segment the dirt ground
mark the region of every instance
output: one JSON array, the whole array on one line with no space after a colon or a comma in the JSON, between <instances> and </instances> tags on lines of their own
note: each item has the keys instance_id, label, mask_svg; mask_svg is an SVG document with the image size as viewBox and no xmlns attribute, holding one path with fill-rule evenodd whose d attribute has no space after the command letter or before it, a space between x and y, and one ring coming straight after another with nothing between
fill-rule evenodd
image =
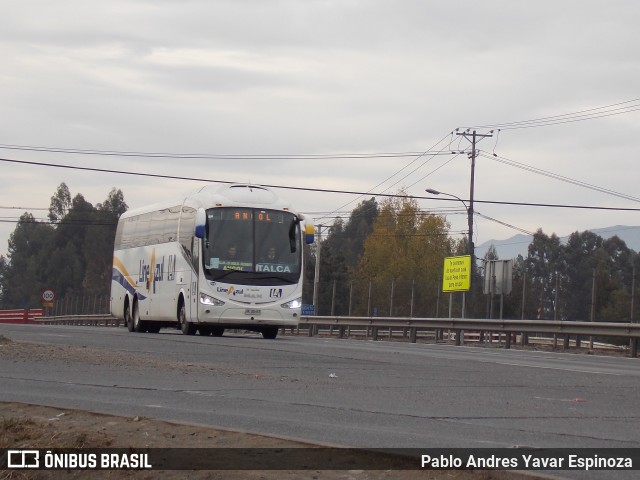
<instances>
[{"instance_id":1,"label":"dirt ground","mask_svg":"<svg viewBox=\"0 0 640 480\"><path fill-rule=\"evenodd\" d=\"M0 448L22 449L35 448L281 448L313 447L313 445L295 441L196 425L162 421L145 417L123 417L47 406L0 402ZM416 479L437 480L497 480L543 478L535 475L515 472L450 470L446 471L412 470L310 470L172 471L97 470L92 471L0 470L0 480L31 480L55 478L72 479L94 478L99 479L231 479L267 480L309 478L315 480L363 480L389 479L412 480ZM22 344L0 335L0 365L4 362L19 362L26 359L44 362L54 358L70 362L94 363L107 361L116 366L132 359L116 352L106 352L93 349L35 344ZM147 359L149 366L182 369L212 369L207 365L181 364L179 362Z\"/></svg>"}]
</instances>

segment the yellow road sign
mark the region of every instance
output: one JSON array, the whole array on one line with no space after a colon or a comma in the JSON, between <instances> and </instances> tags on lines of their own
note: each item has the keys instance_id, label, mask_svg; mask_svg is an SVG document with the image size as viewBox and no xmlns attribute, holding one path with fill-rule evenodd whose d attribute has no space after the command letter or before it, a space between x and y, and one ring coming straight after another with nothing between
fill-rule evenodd
<instances>
[{"instance_id":1,"label":"yellow road sign","mask_svg":"<svg viewBox=\"0 0 640 480\"><path fill-rule=\"evenodd\" d=\"M464 255L466 256L446 257L444 260L443 281L442 292L467 291L470 289L471 277L471 255Z\"/></svg>"}]
</instances>

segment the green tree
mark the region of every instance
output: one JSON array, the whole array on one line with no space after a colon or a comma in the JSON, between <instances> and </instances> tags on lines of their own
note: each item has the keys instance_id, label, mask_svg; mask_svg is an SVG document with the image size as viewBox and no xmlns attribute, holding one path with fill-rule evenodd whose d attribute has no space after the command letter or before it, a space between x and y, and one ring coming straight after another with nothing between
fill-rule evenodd
<instances>
[{"instance_id":1,"label":"green tree","mask_svg":"<svg viewBox=\"0 0 640 480\"><path fill-rule=\"evenodd\" d=\"M634 254L619 237L615 236L602 241L602 245L596 250L595 281L595 321L629 321L630 317L631 294Z\"/></svg>"},{"instance_id":2,"label":"green tree","mask_svg":"<svg viewBox=\"0 0 640 480\"><path fill-rule=\"evenodd\" d=\"M319 296L320 314L327 314L344 315L348 314L348 295L345 287L349 281L349 270L346 250L344 247L345 240L344 231L344 222L340 219L336 219L333 225L330 227L327 238L322 244L320 260L320 289Z\"/></svg>"},{"instance_id":3,"label":"green tree","mask_svg":"<svg viewBox=\"0 0 640 480\"><path fill-rule=\"evenodd\" d=\"M47 288L49 279L44 271L52 245L54 230L50 225L37 221L31 214L26 212L21 215L14 231L10 236L8 244L8 252L9 264L5 268L5 275L3 279L3 293L6 308L36 308L40 303L40 295L43 288Z\"/></svg>"},{"instance_id":4,"label":"green tree","mask_svg":"<svg viewBox=\"0 0 640 480\"><path fill-rule=\"evenodd\" d=\"M560 302L564 311L564 318L568 320L589 320L590 314L593 279L593 272L600 264L600 268L606 268L606 260L601 249L603 241L601 237L589 231L571 233L564 249L564 255L566 262L565 276L563 284L569 295L563 295Z\"/></svg>"},{"instance_id":5,"label":"green tree","mask_svg":"<svg viewBox=\"0 0 640 480\"><path fill-rule=\"evenodd\" d=\"M59 219L55 229L55 237L49 259L45 264L45 270L48 277L52 279L53 285L50 286L60 299L70 295L79 296L85 294L82 283L85 276L86 266L85 249L92 248L87 242L87 234L91 224L95 218L95 210L92 204L86 201L82 194L77 194L72 200L70 208L63 217Z\"/></svg>"},{"instance_id":6,"label":"green tree","mask_svg":"<svg viewBox=\"0 0 640 480\"><path fill-rule=\"evenodd\" d=\"M71 205L71 195L66 183L62 182L58 187L55 194L51 198L48 217L52 223L57 223L66 215Z\"/></svg>"},{"instance_id":7,"label":"green tree","mask_svg":"<svg viewBox=\"0 0 640 480\"><path fill-rule=\"evenodd\" d=\"M96 205L96 210L107 213L111 214L112 218L119 219L120 216L127 211L128 207L124 199L124 195L122 191L113 187L109 193L105 201Z\"/></svg>"},{"instance_id":8,"label":"green tree","mask_svg":"<svg viewBox=\"0 0 640 480\"><path fill-rule=\"evenodd\" d=\"M320 261L319 314L329 314L333 311L337 315L348 315L349 309L352 277L362 255L364 242L373 229L373 225L378 212L378 207L375 197L362 202L355 207L346 223L340 218L335 219L332 226L326 232L323 227L323 234L327 238L322 242ZM307 271L307 284L313 285L313 278L317 245L314 248L314 255Z\"/></svg>"},{"instance_id":9,"label":"green tree","mask_svg":"<svg viewBox=\"0 0 640 480\"><path fill-rule=\"evenodd\" d=\"M0 309L6 309L5 300L5 281L7 273L9 266L8 262L4 255L0 255Z\"/></svg>"},{"instance_id":10,"label":"green tree","mask_svg":"<svg viewBox=\"0 0 640 480\"><path fill-rule=\"evenodd\" d=\"M591 319L592 300L595 300L594 310L595 320L613 320L620 321L630 317L631 289L634 263L638 263L638 256L628 248L622 240L615 236L606 240L591 231L575 232L569 237L566 245L561 245L557 236L547 237L539 229L529 247L529 255L526 261L528 280L528 293L526 311L531 312L531 299L536 299L542 318L557 318L561 320L587 320ZM595 285L595 299L592 298Z\"/></svg>"},{"instance_id":11,"label":"green tree","mask_svg":"<svg viewBox=\"0 0 640 480\"><path fill-rule=\"evenodd\" d=\"M122 190L112 189L105 202L94 207L79 193L71 201L68 188L63 182L52 197L49 217L51 224L37 221L30 213L23 214L10 237L7 259L0 258L0 300L5 308L33 307L40 304L40 294L43 288L54 289L59 300L66 296L107 295L110 291L113 245L118 218L127 208Z\"/></svg>"},{"instance_id":12,"label":"green tree","mask_svg":"<svg viewBox=\"0 0 640 480\"><path fill-rule=\"evenodd\" d=\"M530 279L530 295L536 305L535 315L545 319L553 318L555 310L556 284L562 286L564 282L556 282L556 278L559 274L561 279L565 270L564 253L559 237L554 234L547 236L540 228L534 235L531 243L528 248L528 256L526 260L526 270ZM561 314L556 317L561 320Z\"/></svg>"},{"instance_id":13,"label":"green tree","mask_svg":"<svg viewBox=\"0 0 640 480\"><path fill-rule=\"evenodd\" d=\"M505 318L521 318L523 311L523 301L524 303L524 310L526 318L534 318L535 305L530 294L527 291L527 285L523 285L527 282L526 263L524 258L521 254L513 260L512 292L508 297L505 310ZM523 286L524 288L525 297L523 299Z\"/></svg>"},{"instance_id":14,"label":"green tree","mask_svg":"<svg viewBox=\"0 0 640 480\"><path fill-rule=\"evenodd\" d=\"M124 196L121 190L113 188L110 192L105 202L97 204L86 234L83 252L85 268L82 284L83 291L90 295L107 295L110 291L112 272L112 263L114 243L118 220L121 214L125 212L128 207L124 200Z\"/></svg>"},{"instance_id":15,"label":"green tree","mask_svg":"<svg viewBox=\"0 0 640 480\"><path fill-rule=\"evenodd\" d=\"M488 261L495 260L499 260L499 256L497 252L495 245L491 244L493 245L490 245L485 254L484 259L485 263Z\"/></svg>"},{"instance_id":16,"label":"green tree","mask_svg":"<svg viewBox=\"0 0 640 480\"><path fill-rule=\"evenodd\" d=\"M482 291L484 294L486 277L491 271L488 262L499 260L499 256L496 248L494 244L490 245L485 254L483 260L483 264L481 268L482 273L482 277L481 279L483 287ZM485 294L486 300L486 311L485 318L491 318L491 302L495 300L491 294Z\"/></svg>"},{"instance_id":17,"label":"green tree","mask_svg":"<svg viewBox=\"0 0 640 480\"><path fill-rule=\"evenodd\" d=\"M348 222L344 225L341 243L342 243L349 270L352 271L357 267L364 250L364 243L366 239L372 233L374 224L379 212L379 207L376 199L373 197L358 204L351 213Z\"/></svg>"},{"instance_id":18,"label":"green tree","mask_svg":"<svg viewBox=\"0 0 640 480\"><path fill-rule=\"evenodd\" d=\"M450 255L454 246L448 235L449 226L444 217L421 212L415 199L407 197L393 197L382 202L371 234L365 241L363 255L356 273L362 284L372 283L372 302L379 315L409 315L412 302L411 293L413 292L414 313L433 314L444 257ZM368 295L361 291L359 296Z\"/></svg>"}]
</instances>

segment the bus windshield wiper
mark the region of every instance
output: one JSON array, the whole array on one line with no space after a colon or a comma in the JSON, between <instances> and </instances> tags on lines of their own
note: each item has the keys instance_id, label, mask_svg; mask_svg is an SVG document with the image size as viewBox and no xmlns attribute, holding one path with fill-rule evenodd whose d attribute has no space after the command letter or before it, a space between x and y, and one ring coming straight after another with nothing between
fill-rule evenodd
<instances>
[{"instance_id":1,"label":"bus windshield wiper","mask_svg":"<svg viewBox=\"0 0 640 480\"><path fill-rule=\"evenodd\" d=\"M269 279L283 281L289 283L296 283L290 279L292 278L283 277L285 276L271 275L267 275L269 276L262 276L258 278L261 279Z\"/></svg>"},{"instance_id":2,"label":"bus windshield wiper","mask_svg":"<svg viewBox=\"0 0 640 480\"><path fill-rule=\"evenodd\" d=\"M222 272L222 273L216 275L215 273L213 276L215 281L216 280L217 281L226 277L233 273L236 273L240 271L236 270L225 270L213 269Z\"/></svg>"}]
</instances>

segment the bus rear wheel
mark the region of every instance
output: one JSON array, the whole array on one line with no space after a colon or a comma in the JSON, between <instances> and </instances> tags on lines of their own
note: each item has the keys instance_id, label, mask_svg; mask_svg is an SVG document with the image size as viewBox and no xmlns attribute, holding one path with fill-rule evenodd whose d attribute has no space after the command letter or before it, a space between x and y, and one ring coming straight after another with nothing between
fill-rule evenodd
<instances>
[{"instance_id":1,"label":"bus rear wheel","mask_svg":"<svg viewBox=\"0 0 640 480\"><path fill-rule=\"evenodd\" d=\"M130 333L134 331L133 326L131 314L128 303L129 302L125 303L124 312L124 319L125 325Z\"/></svg>"},{"instance_id":2,"label":"bus rear wheel","mask_svg":"<svg viewBox=\"0 0 640 480\"><path fill-rule=\"evenodd\" d=\"M138 304L137 299L134 299L132 310L132 319L131 317L132 330L130 330L138 333L146 331L144 324L140 319Z\"/></svg>"}]
</instances>

